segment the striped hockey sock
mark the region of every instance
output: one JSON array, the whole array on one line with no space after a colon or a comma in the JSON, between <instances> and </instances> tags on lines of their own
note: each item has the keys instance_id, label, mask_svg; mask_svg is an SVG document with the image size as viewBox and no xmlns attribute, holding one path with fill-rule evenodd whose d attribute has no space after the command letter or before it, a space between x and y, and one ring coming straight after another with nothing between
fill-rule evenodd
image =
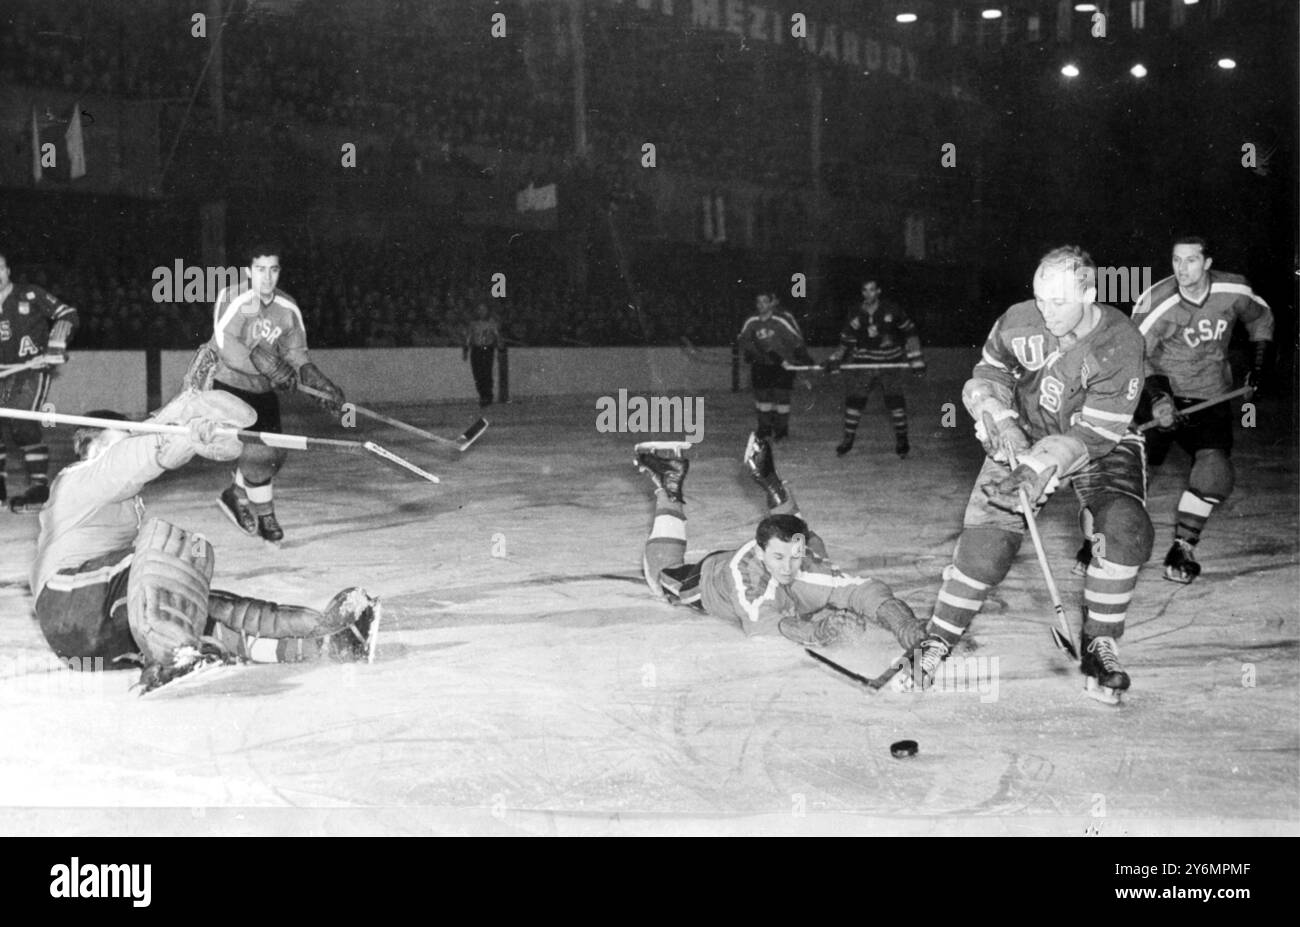
<instances>
[{"instance_id":1,"label":"striped hockey sock","mask_svg":"<svg viewBox=\"0 0 1300 927\"><path fill-rule=\"evenodd\" d=\"M1196 545L1200 538L1203 529L1216 505L1223 501L1223 497L1199 493L1190 489L1183 492L1178 504L1175 539L1187 541L1191 545Z\"/></svg>"},{"instance_id":2,"label":"striped hockey sock","mask_svg":"<svg viewBox=\"0 0 1300 927\"><path fill-rule=\"evenodd\" d=\"M955 646L980 610L989 592L990 586L964 574L953 564L944 569L944 581L938 596L928 629L946 642L950 648Z\"/></svg>"},{"instance_id":3,"label":"striped hockey sock","mask_svg":"<svg viewBox=\"0 0 1300 927\"><path fill-rule=\"evenodd\" d=\"M1119 639L1123 634L1127 608L1137 583L1140 565L1127 565L1115 563L1099 556L1095 552L1086 571L1084 587L1084 599L1086 608L1083 632L1091 638L1104 636Z\"/></svg>"},{"instance_id":4,"label":"striped hockey sock","mask_svg":"<svg viewBox=\"0 0 1300 927\"><path fill-rule=\"evenodd\" d=\"M43 486L48 485L49 481L48 469L49 465L49 450L47 445L39 444L23 446L24 463L31 486Z\"/></svg>"}]
</instances>

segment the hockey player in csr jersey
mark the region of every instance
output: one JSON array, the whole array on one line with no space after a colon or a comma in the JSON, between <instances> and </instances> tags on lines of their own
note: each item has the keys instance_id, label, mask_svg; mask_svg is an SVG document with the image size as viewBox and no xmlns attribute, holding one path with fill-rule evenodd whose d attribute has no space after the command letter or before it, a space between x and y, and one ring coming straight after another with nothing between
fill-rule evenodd
<instances>
[{"instance_id":1,"label":"hockey player in csr jersey","mask_svg":"<svg viewBox=\"0 0 1300 927\"><path fill-rule=\"evenodd\" d=\"M81 428L73 436L79 462L64 469L52 483L50 499L41 514L36 558L31 573L36 616L47 642L60 657L84 667L88 658L102 658L107 668L126 668L124 657L138 659L144 668L142 683L146 691L209 662L237 658L258 662L296 662L330 657L348 661L371 658L377 630L377 602L355 587L338 593L324 611L279 604L210 588L215 558L211 545L201 536L157 518L146 520L140 493L149 482L198 456L231 461L240 455L241 441L218 431L219 427L247 428L257 416L251 407L228 392L186 390L150 418L153 423L187 425L189 435L131 434L124 430ZM119 414L103 410L90 416L122 420Z\"/></svg>"},{"instance_id":2,"label":"hockey player in csr jersey","mask_svg":"<svg viewBox=\"0 0 1300 927\"><path fill-rule=\"evenodd\" d=\"M883 581L846 575L829 563L824 544L799 515L793 493L777 476L768 439L751 434L745 453L744 466L766 493L770 513L758 523L754 539L739 548L714 552L693 563L685 562L686 546L684 483L689 467L686 442L647 442L635 446L635 463L656 485L654 520L643 554L644 575L653 593L676 605L684 605L739 626L748 635L781 634L803 645L823 645L835 642L848 624L862 629L869 621L891 631L906 651L911 651L925 636L925 626Z\"/></svg>"},{"instance_id":3,"label":"hockey player in csr jersey","mask_svg":"<svg viewBox=\"0 0 1300 927\"><path fill-rule=\"evenodd\" d=\"M914 324L901 308L892 302L881 299L881 288L876 280L866 280L862 287L862 300L853 310L841 333L841 348L823 365L828 372L836 372L842 364L896 364L906 362L916 376L923 375L925 370L920 341ZM858 427L871 390L879 385L893 425L896 454L905 458L910 450L906 405L900 371L892 369L850 371L846 373L843 437L835 451L842 457L852 449Z\"/></svg>"},{"instance_id":4,"label":"hockey player in csr jersey","mask_svg":"<svg viewBox=\"0 0 1300 927\"><path fill-rule=\"evenodd\" d=\"M1233 442L1231 406L1226 402L1183 416L1181 409L1232 390L1232 372L1225 353L1237 322L1244 324L1253 346L1252 366L1246 386L1258 385L1275 325L1272 312L1243 277L1211 269L1213 261L1205 238L1188 236L1175 239L1172 251L1173 275L1161 280L1138 298L1132 319L1146 339L1147 373L1144 399L1159 428L1147 433L1150 464L1160 466L1175 440L1193 459L1189 479L1178 503L1173 543L1163 563L1166 580L1190 584L1202 570L1192 553L1214 508L1228 498L1234 487L1234 470L1230 458Z\"/></svg>"},{"instance_id":5,"label":"hockey player in csr jersey","mask_svg":"<svg viewBox=\"0 0 1300 927\"><path fill-rule=\"evenodd\" d=\"M38 412L46 399L50 381L49 368L66 363L66 346L78 322L77 311L39 286L14 282L5 255L0 254L0 375L9 374L0 379L0 406ZM9 501L11 512L30 514L38 513L48 497L49 448L44 441L39 423L15 420L1 420L0 425L0 505L5 501L7 494L5 478L7 444L10 437L21 450L29 487ZM14 369L31 362L27 369Z\"/></svg>"},{"instance_id":6,"label":"hockey player in csr jersey","mask_svg":"<svg viewBox=\"0 0 1300 927\"><path fill-rule=\"evenodd\" d=\"M810 365L814 362L808 353L800 327L792 314L780 308L778 296L774 290L767 290L756 296L756 313L745 320L738 338L738 345L743 357L751 366L751 381L757 418L757 436L779 441L788 436L791 396L795 375L784 367L786 363Z\"/></svg>"},{"instance_id":7,"label":"hockey player in csr jersey","mask_svg":"<svg viewBox=\"0 0 1300 927\"><path fill-rule=\"evenodd\" d=\"M1022 487L1036 510L1062 482L1070 481L1078 498L1084 535L1092 540L1092 558L1085 575L1081 667L1090 696L1114 704L1131 683L1119 660L1117 642L1124 632L1126 612L1141 568L1150 554L1154 532L1145 508L1144 439L1131 425L1144 380L1142 335L1121 311L1096 303L1096 267L1086 252L1074 246L1052 249L1041 260L1033 279L1034 298L1012 306L993 325L971 379L963 387L963 401L987 454L965 510L963 528L928 625L931 636L919 647L908 683L925 685L970 625L991 591L1008 573L1027 528L1018 493Z\"/></svg>"},{"instance_id":8,"label":"hockey player in csr jersey","mask_svg":"<svg viewBox=\"0 0 1300 927\"><path fill-rule=\"evenodd\" d=\"M214 307L214 335L201 347L186 377L186 386L226 390L251 405L257 414L254 430L281 432L280 403L274 390L292 390L299 384L327 394L328 398L318 401L333 413L341 411L345 394L311 362L301 313L295 301L277 286L280 273L280 246L264 242L249 249L247 268L249 288L223 289ZM219 508L243 531L273 543L284 537L274 509L272 480L287 458L286 450L248 443L240 453L231 484L218 499Z\"/></svg>"}]
</instances>

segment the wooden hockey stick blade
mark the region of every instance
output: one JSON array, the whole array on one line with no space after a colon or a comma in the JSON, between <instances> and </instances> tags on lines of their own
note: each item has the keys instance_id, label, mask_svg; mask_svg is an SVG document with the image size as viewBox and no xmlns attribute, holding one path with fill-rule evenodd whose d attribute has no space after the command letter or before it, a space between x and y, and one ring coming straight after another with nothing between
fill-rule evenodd
<instances>
[{"instance_id":1,"label":"wooden hockey stick blade","mask_svg":"<svg viewBox=\"0 0 1300 927\"><path fill-rule=\"evenodd\" d=\"M1194 413L1253 391L1251 387L1242 387L1217 397L1209 399L1177 411L1177 415L1184 416ZM1138 428L1138 432L1145 432L1158 426L1154 420L1143 424Z\"/></svg>"},{"instance_id":2,"label":"wooden hockey stick blade","mask_svg":"<svg viewBox=\"0 0 1300 927\"><path fill-rule=\"evenodd\" d=\"M1078 653L1068 632L1068 624L1060 595L1050 568L1046 553L1037 525L1036 519L1025 488L1020 486L1019 495L1026 522L1053 606L1059 626L1051 629L1054 644L1069 655L1073 660L1078 660ZM1008 446L1007 453L1010 458L1014 460L1014 451Z\"/></svg>"},{"instance_id":3,"label":"wooden hockey stick blade","mask_svg":"<svg viewBox=\"0 0 1300 927\"><path fill-rule=\"evenodd\" d=\"M459 451L463 452L469 449L487 429L490 423L485 418L479 418L466 429L460 436L458 440L458 447Z\"/></svg>"},{"instance_id":4,"label":"wooden hockey stick blade","mask_svg":"<svg viewBox=\"0 0 1300 927\"><path fill-rule=\"evenodd\" d=\"M440 483L440 479L435 475L421 468L375 443L367 441L363 444L363 448L381 460L420 478L432 483Z\"/></svg>"},{"instance_id":5,"label":"wooden hockey stick blade","mask_svg":"<svg viewBox=\"0 0 1300 927\"><path fill-rule=\"evenodd\" d=\"M824 656L806 647L805 653L837 672L873 691L879 690L884 686L901 670L905 655L897 659L879 676L872 678L859 674Z\"/></svg>"}]
</instances>

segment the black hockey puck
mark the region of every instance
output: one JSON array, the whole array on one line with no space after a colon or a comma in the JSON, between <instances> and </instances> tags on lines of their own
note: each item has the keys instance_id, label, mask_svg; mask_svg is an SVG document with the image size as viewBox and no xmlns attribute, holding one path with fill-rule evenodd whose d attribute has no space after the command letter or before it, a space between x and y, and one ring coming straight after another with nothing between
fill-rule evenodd
<instances>
[{"instance_id":1,"label":"black hockey puck","mask_svg":"<svg viewBox=\"0 0 1300 927\"><path fill-rule=\"evenodd\" d=\"M893 758L906 758L915 756L918 751L918 745L916 741L912 740L901 740L892 744L890 748Z\"/></svg>"}]
</instances>

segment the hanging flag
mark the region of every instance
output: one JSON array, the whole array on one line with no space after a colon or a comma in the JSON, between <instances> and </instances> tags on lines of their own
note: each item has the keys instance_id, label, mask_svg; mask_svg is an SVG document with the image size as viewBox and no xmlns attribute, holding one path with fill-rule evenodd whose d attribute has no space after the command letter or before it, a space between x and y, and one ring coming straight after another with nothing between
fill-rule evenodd
<instances>
[{"instance_id":1,"label":"hanging flag","mask_svg":"<svg viewBox=\"0 0 1300 927\"><path fill-rule=\"evenodd\" d=\"M64 137L68 161L69 179L75 180L86 175L86 163L82 127L80 101L74 104L73 112Z\"/></svg>"},{"instance_id":2,"label":"hanging flag","mask_svg":"<svg viewBox=\"0 0 1300 927\"><path fill-rule=\"evenodd\" d=\"M36 107L32 107L32 125L33 155L32 170L34 182L50 181L63 182L73 181L85 176L87 171L81 110L79 100L74 106L67 122L53 119L47 110L44 120L39 116Z\"/></svg>"}]
</instances>

